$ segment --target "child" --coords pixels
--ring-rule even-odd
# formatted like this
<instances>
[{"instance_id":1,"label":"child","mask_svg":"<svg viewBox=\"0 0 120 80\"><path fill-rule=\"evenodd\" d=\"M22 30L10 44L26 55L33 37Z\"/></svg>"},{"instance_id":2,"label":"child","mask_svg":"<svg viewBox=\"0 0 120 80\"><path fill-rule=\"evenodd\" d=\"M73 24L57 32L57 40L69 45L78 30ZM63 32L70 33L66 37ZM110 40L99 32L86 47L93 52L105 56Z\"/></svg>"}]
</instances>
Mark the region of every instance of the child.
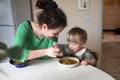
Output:
<instances>
[{"instance_id":1,"label":"child","mask_svg":"<svg viewBox=\"0 0 120 80\"><path fill-rule=\"evenodd\" d=\"M60 44L58 45L61 49L63 57L64 56L71 56L76 57L81 61L81 65L85 65L85 66L89 64L94 66L96 63L96 59L94 55L92 54L91 50L87 49L85 46L85 44L87 40L87 34L85 30L81 28L77 27L75 27L71 29L67 34L67 41L68 41L67 45Z\"/></svg>"}]
</instances>

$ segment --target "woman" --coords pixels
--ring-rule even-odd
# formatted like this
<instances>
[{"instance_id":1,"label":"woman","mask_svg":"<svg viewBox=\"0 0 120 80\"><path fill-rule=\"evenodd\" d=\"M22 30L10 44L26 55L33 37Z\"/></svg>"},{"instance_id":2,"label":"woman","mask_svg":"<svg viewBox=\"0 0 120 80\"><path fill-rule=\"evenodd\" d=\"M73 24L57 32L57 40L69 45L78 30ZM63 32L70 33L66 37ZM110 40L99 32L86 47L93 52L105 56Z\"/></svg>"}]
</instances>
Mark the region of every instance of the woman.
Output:
<instances>
[{"instance_id":1,"label":"woman","mask_svg":"<svg viewBox=\"0 0 120 80\"><path fill-rule=\"evenodd\" d=\"M57 57L59 54L59 48L55 47L56 45L57 40L59 33L67 26L67 22L66 16L63 11L59 8L55 1L51 0L37 0L35 8L36 7L37 9L41 9L43 10L37 13L38 22L28 21L26 21L20 24L17 30L16 35L14 42L13 48L18 47L23 51L20 52L22 53L18 52L19 54L15 53L11 51L13 53L9 54L12 55L11 62L25 62L25 61L40 57L43 58ZM17 55L13 55L11 54L15 54Z\"/></svg>"}]
</instances>

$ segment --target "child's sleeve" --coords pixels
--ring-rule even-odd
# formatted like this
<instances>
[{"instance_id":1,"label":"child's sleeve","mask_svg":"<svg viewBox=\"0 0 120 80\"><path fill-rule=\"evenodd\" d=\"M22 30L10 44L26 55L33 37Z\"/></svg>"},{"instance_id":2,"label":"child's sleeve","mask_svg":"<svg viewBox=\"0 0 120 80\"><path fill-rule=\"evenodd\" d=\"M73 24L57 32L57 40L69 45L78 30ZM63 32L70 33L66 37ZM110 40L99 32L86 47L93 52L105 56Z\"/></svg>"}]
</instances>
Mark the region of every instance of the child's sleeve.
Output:
<instances>
[{"instance_id":1,"label":"child's sleeve","mask_svg":"<svg viewBox=\"0 0 120 80\"><path fill-rule=\"evenodd\" d=\"M85 59L95 59L95 58L91 51L86 51L85 55Z\"/></svg>"}]
</instances>

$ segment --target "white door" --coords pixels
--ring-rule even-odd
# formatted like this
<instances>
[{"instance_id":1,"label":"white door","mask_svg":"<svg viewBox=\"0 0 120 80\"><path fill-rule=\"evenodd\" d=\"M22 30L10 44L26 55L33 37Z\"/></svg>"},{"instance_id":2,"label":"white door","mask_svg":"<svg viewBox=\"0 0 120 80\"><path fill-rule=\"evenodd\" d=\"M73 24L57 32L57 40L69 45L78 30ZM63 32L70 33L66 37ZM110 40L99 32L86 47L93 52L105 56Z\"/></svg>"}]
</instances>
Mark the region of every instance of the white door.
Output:
<instances>
[{"instance_id":1,"label":"white door","mask_svg":"<svg viewBox=\"0 0 120 80\"><path fill-rule=\"evenodd\" d=\"M14 20L13 13L12 4L12 0L0 0L0 25L14 25Z\"/></svg>"},{"instance_id":2,"label":"white door","mask_svg":"<svg viewBox=\"0 0 120 80\"><path fill-rule=\"evenodd\" d=\"M12 46L13 45L14 37L14 31L15 31L13 26L0 26L0 41L6 44L8 48Z\"/></svg>"}]
</instances>

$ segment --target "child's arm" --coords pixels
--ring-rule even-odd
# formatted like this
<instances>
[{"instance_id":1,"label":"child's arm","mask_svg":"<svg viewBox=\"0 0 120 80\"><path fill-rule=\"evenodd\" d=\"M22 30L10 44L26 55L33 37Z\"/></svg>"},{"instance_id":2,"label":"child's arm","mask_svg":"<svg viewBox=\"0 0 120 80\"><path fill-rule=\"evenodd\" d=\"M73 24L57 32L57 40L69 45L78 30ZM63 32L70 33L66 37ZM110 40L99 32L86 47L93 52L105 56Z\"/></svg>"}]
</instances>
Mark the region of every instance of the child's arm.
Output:
<instances>
[{"instance_id":1,"label":"child's arm","mask_svg":"<svg viewBox=\"0 0 120 80\"><path fill-rule=\"evenodd\" d=\"M96 57L93 55L93 51L92 53L91 51L87 49L85 53L84 58L81 62L81 65L85 65L85 66L89 64L90 65L91 65L95 66L97 61Z\"/></svg>"},{"instance_id":2,"label":"child's arm","mask_svg":"<svg viewBox=\"0 0 120 80\"><path fill-rule=\"evenodd\" d=\"M81 61L81 65L84 65L85 66L89 64L95 66L96 62L96 59L94 58L92 59L86 59Z\"/></svg>"}]
</instances>

